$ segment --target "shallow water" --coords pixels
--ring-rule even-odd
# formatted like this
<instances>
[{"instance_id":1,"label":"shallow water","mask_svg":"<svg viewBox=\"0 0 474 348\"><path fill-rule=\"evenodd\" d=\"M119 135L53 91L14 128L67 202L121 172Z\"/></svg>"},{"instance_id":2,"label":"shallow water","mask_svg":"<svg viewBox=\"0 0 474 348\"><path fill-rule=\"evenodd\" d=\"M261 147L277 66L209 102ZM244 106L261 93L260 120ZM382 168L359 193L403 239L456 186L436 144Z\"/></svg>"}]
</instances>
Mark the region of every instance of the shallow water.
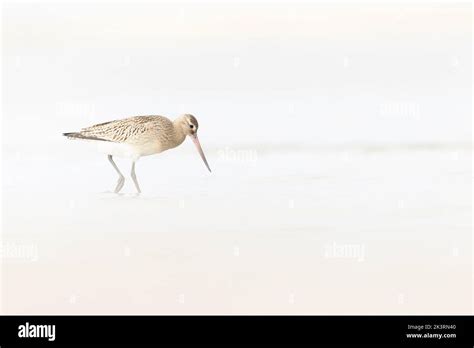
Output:
<instances>
[{"instance_id":1,"label":"shallow water","mask_svg":"<svg viewBox=\"0 0 474 348\"><path fill-rule=\"evenodd\" d=\"M114 188L116 178L113 169L104 157L84 150L77 144L68 144L70 156L63 151L32 157L26 151L6 152L4 158L3 255L8 254L3 265L3 312L8 313L313 313L321 314L346 313L469 313L471 297L471 184L471 148L461 145L442 148L396 148L389 151L362 151L359 147L336 149L279 152L276 148L235 157L217 149L207 149L213 174L207 173L197 154L187 147L138 161L137 172L144 194L136 196L131 182L128 178L121 196L106 191ZM119 161L121 169L129 164Z\"/></svg>"}]
</instances>

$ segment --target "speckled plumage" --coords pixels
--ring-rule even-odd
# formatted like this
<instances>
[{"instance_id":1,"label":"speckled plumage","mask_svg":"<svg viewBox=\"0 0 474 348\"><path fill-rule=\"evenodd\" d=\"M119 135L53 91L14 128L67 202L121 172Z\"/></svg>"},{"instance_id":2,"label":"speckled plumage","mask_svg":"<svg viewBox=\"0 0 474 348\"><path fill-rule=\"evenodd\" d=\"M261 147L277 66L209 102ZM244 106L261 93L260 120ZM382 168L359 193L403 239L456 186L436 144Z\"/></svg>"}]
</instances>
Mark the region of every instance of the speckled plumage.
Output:
<instances>
[{"instance_id":1,"label":"speckled plumage","mask_svg":"<svg viewBox=\"0 0 474 348\"><path fill-rule=\"evenodd\" d=\"M64 133L70 138L75 138L89 140L98 140L122 144L122 146L117 146L102 144L98 147L104 152L109 152L114 155L125 157L139 157L158 153L177 146L184 142L185 136L177 125L164 116L151 115L149 116L135 116L123 119L106 122L87 127L76 133Z\"/></svg>"},{"instance_id":2,"label":"speckled plumage","mask_svg":"<svg viewBox=\"0 0 474 348\"><path fill-rule=\"evenodd\" d=\"M111 121L94 125L89 127L84 128L78 133L86 138L95 138L98 140L103 140L122 143L137 144L145 142L151 137L155 139L162 139L166 141L171 139L175 132L173 122L167 118L162 116L135 116L124 119Z\"/></svg>"}]
</instances>

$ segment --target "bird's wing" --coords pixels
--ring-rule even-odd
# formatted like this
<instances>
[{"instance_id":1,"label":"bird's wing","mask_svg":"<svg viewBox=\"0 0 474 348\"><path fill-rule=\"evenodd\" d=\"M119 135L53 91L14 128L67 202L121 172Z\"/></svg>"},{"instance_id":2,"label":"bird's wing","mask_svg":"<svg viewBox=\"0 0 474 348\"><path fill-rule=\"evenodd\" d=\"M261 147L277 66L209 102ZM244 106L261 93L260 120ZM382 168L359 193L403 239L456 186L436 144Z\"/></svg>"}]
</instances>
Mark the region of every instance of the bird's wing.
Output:
<instances>
[{"instance_id":1,"label":"bird's wing","mask_svg":"<svg viewBox=\"0 0 474 348\"><path fill-rule=\"evenodd\" d=\"M82 136L99 140L103 140L115 142L128 142L139 138L144 133L148 132L152 127L158 116L136 116L134 117L97 124L87 128L83 128L80 133Z\"/></svg>"}]
</instances>

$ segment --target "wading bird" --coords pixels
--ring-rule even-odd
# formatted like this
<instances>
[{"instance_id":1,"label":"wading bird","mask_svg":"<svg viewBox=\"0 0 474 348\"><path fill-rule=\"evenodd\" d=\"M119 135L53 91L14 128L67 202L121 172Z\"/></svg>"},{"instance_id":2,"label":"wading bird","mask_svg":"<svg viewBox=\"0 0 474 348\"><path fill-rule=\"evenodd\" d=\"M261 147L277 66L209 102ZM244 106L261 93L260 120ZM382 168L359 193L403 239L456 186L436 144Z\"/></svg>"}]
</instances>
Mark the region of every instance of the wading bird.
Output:
<instances>
[{"instance_id":1,"label":"wading bird","mask_svg":"<svg viewBox=\"0 0 474 348\"><path fill-rule=\"evenodd\" d=\"M193 141L198 151L208 170L211 171L197 136L198 122L194 116L189 114L185 114L172 121L162 116L138 116L97 124L90 127L84 128L79 132L62 133L63 135L71 139L91 140L97 143L100 151L106 153L110 162L118 174L119 178L115 189L115 193L119 193L123 186L125 181L124 177L113 160L113 156L127 158L132 160L131 176L133 180L138 193L142 193L135 173L135 163L141 157L160 153L164 151L179 146L188 135Z\"/></svg>"}]
</instances>

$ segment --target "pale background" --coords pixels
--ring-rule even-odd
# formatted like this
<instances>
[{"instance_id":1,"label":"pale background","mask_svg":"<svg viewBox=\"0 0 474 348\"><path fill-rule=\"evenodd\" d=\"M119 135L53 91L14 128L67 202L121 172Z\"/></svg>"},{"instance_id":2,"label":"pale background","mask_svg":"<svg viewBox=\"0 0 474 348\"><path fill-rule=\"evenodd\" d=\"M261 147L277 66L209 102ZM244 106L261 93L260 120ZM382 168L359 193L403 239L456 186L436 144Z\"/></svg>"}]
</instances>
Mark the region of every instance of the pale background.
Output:
<instances>
[{"instance_id":1,"label":"pale background","mask_svg":"<svg viewBox=\"0 0 474 348\"><path fill-rule=\"evenodd\" d=\"M1 313L203 314L270 313L319 314L472 313L472 236L471 5L429 4L409 5L317 4L286 2L273 3L104 3L100 4L4 3L2 7L2 178ZM96 123L133 115L161 114L173 118L184 112L194 114L200 122L200 138L213 172L209 175L189 140L175 150L140 160L136 168L144 194L140 197L104 193L115 186L116 174L104 156L96 153L91 145L66 140L60 134ZM119 160L118 165L128 174L130 164ZM124 192L135 190L128 179Z\"/></svg>"}]
</instances>

